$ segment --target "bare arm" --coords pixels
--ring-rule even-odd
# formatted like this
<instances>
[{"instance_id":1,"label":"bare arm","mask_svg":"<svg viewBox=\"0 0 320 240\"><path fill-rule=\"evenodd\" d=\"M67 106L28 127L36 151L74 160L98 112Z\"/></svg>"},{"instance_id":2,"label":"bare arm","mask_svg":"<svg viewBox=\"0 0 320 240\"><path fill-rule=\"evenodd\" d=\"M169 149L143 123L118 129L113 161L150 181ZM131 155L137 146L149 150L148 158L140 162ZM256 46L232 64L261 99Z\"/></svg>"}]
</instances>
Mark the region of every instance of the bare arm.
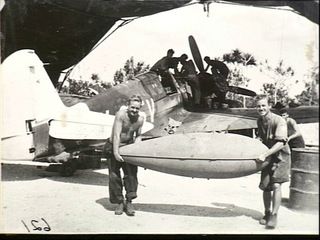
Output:
<instances>
[{"instance_id":1,"label":"bare arm","mask_svg":"<svg viewBox=\"0 0 320 240\"><path fill-rule=\"evenodd\" d=\"M295 120L291 119L293 120L290 120L293 128L295 132L291 135L288 137L288 141L293 139L302 135L297 124Z\"/></svg>"},{"instance_id":2,"label":"bare arm","mask_svg":"<svg viewBox=\"0 0 320 240\"><path fill-rule=\"evenodd\" d=\"M257 161L265 161L265 159L273 154L277 153L277 152L283 148L284 144L283 142L276 142L272 147L262 154L257 158Z\"/></svg>"},{"instance_id":3,"label":"bare arm","mask_svg":"<svg viewBox=\"0 0 320 240\"><path fill-rule=\"evenodd\" d=\"M115 119L113 127L113 134L112 138L113 148L113 153L117 161L124 162L124 161L120 154L119 155L120 137L122 129L122 125L121 112L118 112L115 117Z\"/></svg>"},{"instance_id":4,"label":"bare arm","mask_svg":"<svg viewBox=\"0 0 320 240\"><path fill-rule=\"evenodd\" d=\"M183 65L180 70L179 74L182 74L182 76L185 71L185 67Z\"/></svg>"},{"instance_id":5,"label":"bare arm","mask_svg":"<svg viewBox=\"0 0 320 240\"><path fill-rule=\"evenodd\" d=\"M174 74L177 75L180 73L177 67L174 67Z\"/></svg>"},{"instance_id":6,"label":"bare arm","mask_svg":"<svg viewBox=\"0 0 320 240\"><path fill-rule=\"evenodd\" d=\"M145 120L143 116L140 116L141 120L139 118L140 124L140 125L138 129L137 129L135 133L136 135L135 142L140 142L142 140L141 136L142 128L144 121Z\"/></svg>"}]
</instances>

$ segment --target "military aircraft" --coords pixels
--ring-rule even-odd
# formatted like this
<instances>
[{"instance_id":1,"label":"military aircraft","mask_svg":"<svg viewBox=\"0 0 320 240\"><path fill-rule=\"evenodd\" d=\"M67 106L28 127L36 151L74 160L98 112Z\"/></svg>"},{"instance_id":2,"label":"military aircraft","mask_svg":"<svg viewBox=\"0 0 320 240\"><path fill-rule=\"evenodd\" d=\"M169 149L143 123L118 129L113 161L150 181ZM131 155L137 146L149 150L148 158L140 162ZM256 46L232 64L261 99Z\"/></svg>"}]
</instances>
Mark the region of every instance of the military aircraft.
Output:
<instances>
[{"instance_id":1,"label":"military aircraft","mask_svg":"<svg viewBox=\"0 0 320 240\"><path fill-rule=\"evenodd\" d=\"M205 167L199 168L197 164L191 166L191 170L180 171L188 165L184 165L175 172L166 162L167 169L161 168L164 172L186 176L214 178L238 177L258 171L264 166L253 164L252 150L243 152L250 143L255 151L264 149L258 143L253 141L249 143L247 139L237 139L239 135L231 137L227 135L212 135L208 138L204 133L226 132L252 136L256 127L256 119L257 115L255 109L231 108L218 111L210 109L205 109L201 111L189 111L184 108L184 100L180 87L173 75L170 76L175 88L167 92L162 84L158 75L152 71L136 76L134 80L110 88L103 94L97 95L82 103L77 104L69 108L64 106L44 69L43 64L32 50L20 50L8 57L1 66L3 81L3 87L2 148L2 162L9 163L18 163L48 166L52 164L52 156L56 156L57 164L62 164L61 172L63 176L71 176L79 165L79 156L89 157L99 154L104 143L110 136L115 113L124 105L133 92L140 95L143 99L144 104L140 110L146 114L146 122L143 128L144 140L156 138L161 142L172 143L176 150L183 146L195 146L194 142L182 141L160 137L171 135L175 133L192 134L192 139L196 139L196 143L202 143L203 149L210 149L211 145L225 144L225 146L231 146L237 141L236 145L240 151L237 156L243 156L236 161L231 157L234 161L232 172L228 171L222 175L223 169L210 164L212 170L205 174L202 169L209 169ZM312 122L318 120L318 109L314 107L306 107L289 109L290 114L296 118L298 122ZM222 165L218 162L211 158L225 159L226 157L217 156L217 152L207 151L202 157L206 156L206 162ZM181 153L186 153L186 151L173 151L178 162L182 159ZM170 149L166 146L160 148L166 151ZM25 99L17 105L17 99ZM76 151L78 153L77 157L73 156ZM153 149L149 145L146 149ZM86 162L90 160L81 158ZM229 158L228 165L232 162ZM153 169L151 165L146 167ZM192 169L201 170L196 172ZM158 142L152 145L157 146Z\"/></svg>"},{"instance_id":2,"label":"military aircraft","mask_svg":"<svg viewBox=\"0 0 320 240\"><path fill-rule=\"evenodd\" d=\"M171 79L174 87L168 91L162 84L158 75L152 72L146 73L136 76L135 80L111 88L104 94L95 96L84 103L78 104L69 109L65 109L42 67L44 64L50 75L52 83L56 83L55 76L62 70L72 65L88 53L93 45L121 16L146 15L160 11L185 5L190 1L164 1L165 4L160 7L152 1L129 1L117 2L116 6L107 1L81 1L76 7L72 1L22 1L7 1L1 13L5 28L4 55L4 61L2 65L7 65L8 70L4 78L5 87L11 91L4 90L5 107L3 109L3 118L2 150L7 150L2 157L6 160L33 159L32 163L48 162L48 158L55 153L55 143L60 142L68 152L79 152L91 154L109 137L113 116L134 92L142 96L144 103L141 111L146 113L147 121L151 123L145 126L145 139L162 137L176 133L191 134L195 133L227 131L251 136L256 126L256 119L257 115L255 109L236 109L189 111L183 107L185 103L180 87L172 74ZM300 123L318 121L318 109L312 107L289 109L290 115ZM39 21L39 10L46 19L47 28L42 25L43 21ZM15 105L16 98L25 99L24 104ZM36 50L30 50L14 51L23 48L31 48ZM68 39L68 50L63 46ZM232 137L225 142L232 144ZM63 14L71 10L75 14ZM250 169L243 174L253 173ZM234 173L226 176L240 176ZM39 55L41 59L37 58L35 52ZM140 11L133 11L136 7ZM18 71L22 76L16 74ZM81 25L81 30L77 27ZM66 167L70 166L64 163Z\"/></svg>"}]
</instances>

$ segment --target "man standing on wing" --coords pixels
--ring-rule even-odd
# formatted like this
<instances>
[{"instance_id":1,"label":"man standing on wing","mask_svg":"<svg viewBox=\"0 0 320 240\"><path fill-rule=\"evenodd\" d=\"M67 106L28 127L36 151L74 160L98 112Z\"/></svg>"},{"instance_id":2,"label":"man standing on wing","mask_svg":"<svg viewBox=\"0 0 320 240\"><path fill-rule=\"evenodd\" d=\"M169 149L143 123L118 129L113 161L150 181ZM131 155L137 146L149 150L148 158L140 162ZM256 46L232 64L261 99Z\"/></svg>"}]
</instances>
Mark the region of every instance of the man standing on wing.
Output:
<instances>
[{"instance_id":1,"label":"man standing on wing","mask_svg":"<svg viewBox=\"0 0 320 240\"><path fill-rule=\"evenodd\" d=\"M190 58L188 61L188 55L186 54L182 54L179 59L182 66L179 74L183 77L184 77L188 84L191 86L193 101L195 105L195 107L199 107L200 105L201 98L201 94L199 78L198 79L196 68L192 60Z\"/></svg>"},{"instance_id":2,"label":"man standing on wing","mask_svg":"<svg viewBox=\"0 0 320 240\"><path fill-rule=\"evenodd\" d=\"M290 150L287 141L287 125L285 121L282 117L271 112L271 106L267 96L262 96L257 98L256 105L259 116L257 121L258 129L258 135L262 141L269 149L264 153L259 156L256 160L258 162L264 161L270 157L270 162L267 167L264 168L261 173L261 181L259 187L263 192L263 199L265 210L265 216L260 220L260 224L266 225L266 228L275 228L277 223L277 216L281 201L282 196L281 191L281 184L289 181L290 163Z\"/></svg>"},{"instance_id":3,"label":"man standing on wing","mask_svg":"<svg viewBox=\"0 0 320 240\"><path fill-rule=\"evenodd\" d=\"M116 114L113 126L112 133L110 140L111 150L111 156L109 160L109 190L110 202L118 204L114 214L121 215L125 209L127 216L134 216L135 212L131 201L137 197L137 189L138 185L137 174L137 166L125 162L119 152L119 147L125 145L133 143L141 140L141 131L144 120L143 114L138 114L142 104L142 100L140 96L134 95L129 100L127 109L120 109ZM124 197L122 192L123 188L123 184L126 191L125 197L126 201L124 201ZM120 169L122 169L124 174L122 182Z\"/></svg>"},{"instance_id":4,"label":"man standing on wing","mask_svg":"<svg viewBox=\"0 0 320 240\"><path fill-rule=\"evenodd\" d=\"M213 89L216 96L217 101L219 104L221 108L223 106L221 105L226 103L226 93L227 95L229 85L227 79L230 71L226 64L221 61L217 60L213 60L209 58L211 57L206 56L203 60L207 63L207 67L205 69L206 72L210 66L213 79L214 87Z\"/></svg>"},{"instance_id":5,"label":"man standing on wing","mask_svg":"<svg viewBox=\"0 0 320 240\"><path fill-rule=\"evenodd\" d=\"M163 57L154 64L150 69L150 71L156 72L157 74L161 75L166 72L168 72L169 68L174 68L176 72L177 71L176 69L178 62L177 62L178 60L173 59L174 51L173 49L169 49L167 52L167 55ZM176 61L176 65L175 63Z\"/></svg>"}]
</instances>

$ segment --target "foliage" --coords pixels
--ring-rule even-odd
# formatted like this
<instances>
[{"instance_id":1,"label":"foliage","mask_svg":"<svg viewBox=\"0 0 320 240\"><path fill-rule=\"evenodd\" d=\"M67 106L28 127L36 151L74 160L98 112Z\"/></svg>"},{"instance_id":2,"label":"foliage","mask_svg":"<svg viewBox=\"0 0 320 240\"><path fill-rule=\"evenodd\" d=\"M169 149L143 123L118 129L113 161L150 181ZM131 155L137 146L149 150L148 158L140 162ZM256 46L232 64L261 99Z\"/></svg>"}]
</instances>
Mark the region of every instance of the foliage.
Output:
<instances>
[{"instance_id":1,"label":"foliage","mask_svg":"<svg viewBox=\"0 0 320 240\"><path fill-rule=\"evenodd\" d=\"M80 80L79 81L72 79L68 78L67 81L69 86L63 86L61 90L59 91L62 93L73 94L85 96L91 96L89 87L89 83L88 81L84 81Z\"/></svg>"},{"instance_id":2,"label":"foliage","mask_svg":"<svg viewBox=\"0 0 320 240\"><path fill-rule=\"evenodd\" d=\"M308 78L312 81L306 82L305 81L305 86L304 91L300 92L302 93L296 96L296 97L299 103L303 105L319 105L319 66L318 66L311 68L310 72L308 76Z\"/></svg>"},{"instance_id":3,"label":"foliage","mask_svg":"<svg viewBox=\"0 0 320 240\"><path fill-rule=\"evenodd\" d=\"M91 76L91 81L87 81L77 80L69 78L67 79L68 85L69 86L63 86L60 91L61 93L74 94L84 96L92 96L104 91L105 90L113 86L112 85L111 83L106 83L101 81L98 75L98 74L93 73Z\"/></svg>"},{"instance_id":4,"label":"foliage","mask_svg":"<svg viewBox=\"0 0 320 240\"><path fill-rule=\"evenodd\" d=\"M281 88L277 89L276 90L276 85L273 83L263 83L263 93L273 97L273 101L271 101L275 104L278 102L283 104L286 105L290 100L290 98L288 96L288 90L286 86L284 84Z\"/></svg>"},{"instance_id":5,"label":"foliage","mask_svg":"<svg viewBox=\"0 0 320 240\"><path fill-rule=\"evenodd\" d=\"M99 75L95 73L92 73L91 75L91 79L96 83L98 83L100 79L99 80Z\"/></svg>"},{"instance_id":6,"label":"foliage","mask_svg":"<svg viewBox=\"0 0 320 240\"><path fill-rule=\"evenodd\" d=\"M252 55L248 53L244 53L239 50L240 49L235 49L234 51L233 49L231 53L227 53L223 55L223 61L225 61L229 63L237 63L241 64L245 66L252 65L256 66L256 60L253 55Z\"/></svg>"},{"instance_id":7,"label":"foliage","mask_svg":"<svg viewBox=\"0 0 320 240\"><path fill-rule=\"evenodd\" d=\"M238 49L234 49L229 53L224 54L222 58L224 62L228 62L228 67L230 71L228 77L227 82L228 80L229 85L247 87L249 82L251 79L247 78L243 72L243 70L249 66L249 65L254 66L256 66L256 60L252 54L246 53L243 52ZM229 92L227 96L232 99L235 100L242 102L246 107L248 102L246 97Z\"/></svg>"},{"instance_id":8,"label":"foliage","mask_svg":"<svg viewBox=\"0 0 320 240\"><path fill-rule=\"evenodd\" d=\"M144 65L146 64L142 61L140 61L135 64L134 59L135 58L131 57L125 63L124 67L116 71L114 75L114 85L120 84L127 81L132 80L133 80L134 76L138 74L142 73L148 70L149 69L149 65Z\"/></svg>"},{"instance_id":9,"label":"foliage","mask_svg":"<svg viewBox=\"0 0 320 240\"><path fill-rule=\"evenodd\" d=\"M145 63L141 61L136 64L134 62L134 58L132 57L127 60L123 68L118 69L114 76L114 83L106 82L101 81L99 75L96 73L92 73L90 80L86 80L86 81L68 78L67 77L68 86L63 86L60 91L61 93L74 94L84 96L92 96L100 93L113 86L129 80L132 80L135 75L139 74L148 70L150 65L145 65Z\"/></svg>"},{"instance_id":10,"label":"foliage","mask_svg":"<svg viewBox=\"0 0 320 240\"><path fill-rule=\"evenodd\" d=\"M290 100L289 96L288 95L288 84L284 84L287 83L294 75L294 71L291 66L287 67L285 66L283 60L279 61L279 63L274 67L271 66L267 60L266 60L262 63L260 63L260 71L268 76L272 82L263 84L263 88L262 90L264 94L268 94L273 100L274 104L280 101L283 105L287 105Z\"/></svg>"},{"instance_id":11,"label":"foliage","mask_svg":"<svg viewBox=\"0 0 320 240\"><path fill-rule=\"evenodd\" d=\"M230 73L229 73L227 81L228 81L230 85L235 86L242 86L247 87L250 80L250 79L245 76L242 71L243 70L238 68L238 67L234 67L236 68L230 69Z\"/></svg>"}]
</instances>

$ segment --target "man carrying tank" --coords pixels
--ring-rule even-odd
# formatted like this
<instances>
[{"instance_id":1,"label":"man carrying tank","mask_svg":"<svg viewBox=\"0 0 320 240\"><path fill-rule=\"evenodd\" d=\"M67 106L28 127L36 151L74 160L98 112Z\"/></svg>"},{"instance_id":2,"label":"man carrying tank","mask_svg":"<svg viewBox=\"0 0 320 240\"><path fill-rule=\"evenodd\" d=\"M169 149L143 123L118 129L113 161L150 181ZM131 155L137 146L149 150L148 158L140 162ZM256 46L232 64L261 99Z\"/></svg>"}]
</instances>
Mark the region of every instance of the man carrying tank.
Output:
<instances>
[{"instance_id":1,"label":"man carrying tank","mask_svg":"<svg viewBox=\"0 0 320 240\"><path fill-rule=\"evenodd\" d=\"M110 140L105 144L110 146L111 150L111 155L109 159L109 190L110 202L113 203L118 204L115 210L115 215L121 215L125 211L128 216L134 216L135 212L131 201L136 198L138 185L137 174L138 167L134 165L125 162L119 152L119 147L124 145L131 144L138 141L141 141L141 131L144 120L143 114L138 114L142 104L141 96L133 95L128 102L128 107L124 109L120 109L116 114ZM123 184L126 191L125 197L127 201L124 201L124 197L122 192L123 188ZM121 168L124 174L122 182L120 170Z\"/></svg>"},{"instance_id":2,"label":"man carrying tank","mask_svg":"<svg viewBox=\"0 0 320 240\"><path fill-rule=\"evenodd\" d=\"M267 96L259 96L256 101L256 106L259 117L257 121L258 129L258 136L260 139L269 149L258 157L256 160L258 163L264 161L268 158L269 163L261 172L261 179L259 187L263 192L263 199L265 210L265 216L258 222L261 224L266 225L266 228L272 229L276 227L277 223L277 216L281 201L282 196L281 191L281 184L289 181L290 165L290 149L287 143L287 125L285 121L282 117L271 112L271 105Z\"/></svg>"}]
</instances>

